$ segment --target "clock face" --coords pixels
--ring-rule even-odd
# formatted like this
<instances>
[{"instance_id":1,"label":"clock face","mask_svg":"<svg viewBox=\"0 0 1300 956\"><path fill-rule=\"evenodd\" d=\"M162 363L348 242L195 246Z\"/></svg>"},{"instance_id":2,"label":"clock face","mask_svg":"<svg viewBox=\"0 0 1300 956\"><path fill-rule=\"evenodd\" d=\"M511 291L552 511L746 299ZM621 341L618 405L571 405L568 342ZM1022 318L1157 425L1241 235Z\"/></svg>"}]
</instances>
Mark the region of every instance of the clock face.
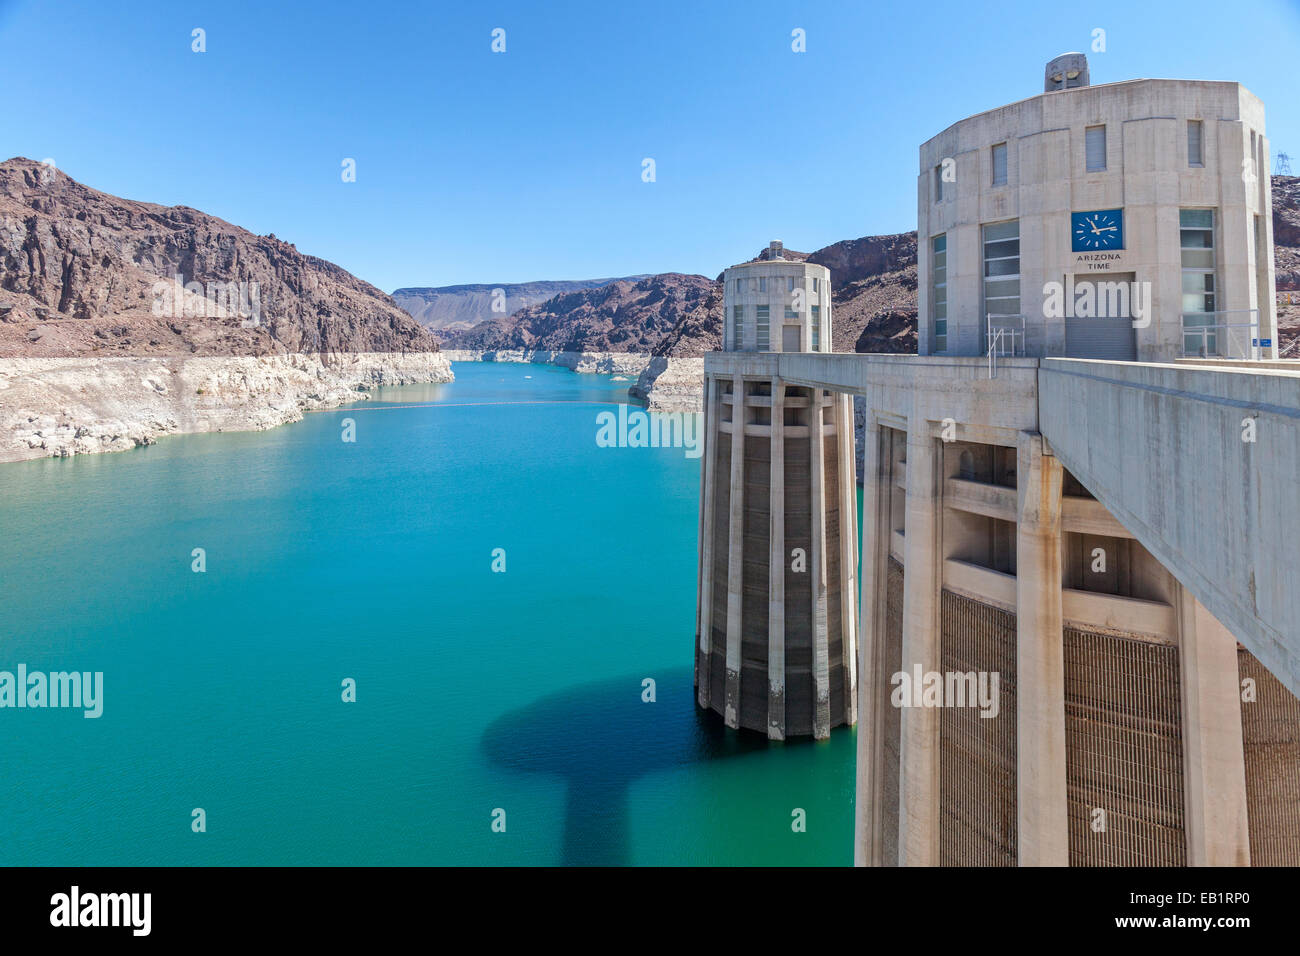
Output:
<instances>
[{"instance_id":1,"label":"clock face","mask_svg":"<svg viewBox=\"0 0 1300 956\"><path fill-rule=\"evenodd\" d=\"M1071 222L1072 242L1072 251L1079 252L1109 251L1123 249L1123 209L1118 209L1073 213Z\"/></svg>"}]
</instances>

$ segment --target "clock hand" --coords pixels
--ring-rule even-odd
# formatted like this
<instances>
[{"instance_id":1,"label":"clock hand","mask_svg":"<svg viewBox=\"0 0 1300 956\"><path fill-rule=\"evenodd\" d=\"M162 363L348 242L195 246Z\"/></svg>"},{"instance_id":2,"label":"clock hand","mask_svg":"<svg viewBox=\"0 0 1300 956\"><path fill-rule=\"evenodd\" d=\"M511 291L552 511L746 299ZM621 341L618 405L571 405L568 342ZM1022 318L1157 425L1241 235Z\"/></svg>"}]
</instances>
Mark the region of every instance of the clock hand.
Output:
<instances>
[{"instance_id":1,"label":"clock hand","mask_svg":"<svg viewBox=\"0 0 1300 956\"><path fill-rule=\"evenodd\" d=\"M1116 231L1118 227L1112 226L1110 227L1103 227L1095 231L1099 233L1105 231Z\"/></svg>"}]
</instances>

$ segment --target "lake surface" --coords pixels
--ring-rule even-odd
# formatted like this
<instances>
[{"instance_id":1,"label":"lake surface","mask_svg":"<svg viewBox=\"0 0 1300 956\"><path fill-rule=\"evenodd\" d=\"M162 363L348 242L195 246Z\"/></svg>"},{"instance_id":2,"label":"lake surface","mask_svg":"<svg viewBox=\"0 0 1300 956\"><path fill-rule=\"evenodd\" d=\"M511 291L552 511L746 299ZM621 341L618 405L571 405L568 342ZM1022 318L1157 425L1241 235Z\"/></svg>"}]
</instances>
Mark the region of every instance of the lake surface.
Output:
<instances>
[{"instance_id":1,"label":"lake surface","mask_svg":"<svg viewBox=\"0 0 1300 956\"><path fill-rule=\"evenodd\" d=\"M103 715L93 720L72 709L0 709L0 865L651 864L852 864L854 731L837 729L829 741L774 743L729 731L694 706L692 680L700 461L678 448L599 447L596 416L626 402L627 382L543 366L456 363L454 384L380 389L373 400L265 432L177 436L131 452L0 465L0 671L103 671ZM807 832L791 832L795 808L806 810ZM206 833L191 831L195 808L206 811ZM356 681L356 702L342 701L345 678ZM344 418L355 421L355 442L342 441ZM192 571L196 547L205 551L206 572ZM497 548L505 549L505 573L491 570ZM646 678L655 680L656 701L642 701ZM496 810L504 810L505 833L492 830Z\"/></svg>"}]
</instances>

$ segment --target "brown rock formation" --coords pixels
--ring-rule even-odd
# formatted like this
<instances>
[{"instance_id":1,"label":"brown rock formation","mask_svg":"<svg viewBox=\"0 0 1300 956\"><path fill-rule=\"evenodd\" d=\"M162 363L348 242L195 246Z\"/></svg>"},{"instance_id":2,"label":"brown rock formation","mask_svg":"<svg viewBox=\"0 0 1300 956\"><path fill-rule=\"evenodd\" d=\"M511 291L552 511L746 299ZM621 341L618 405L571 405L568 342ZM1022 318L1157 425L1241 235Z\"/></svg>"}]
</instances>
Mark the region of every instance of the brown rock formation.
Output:
<instances>
[{"instance_id":1,"label":"brown rock formation","mask_svg":"<svg viewBox=\"0 0 1300 956\"><path fill-rule=\"evenodd\" d=\"M0 164L0 356L183 355L258 355L274 353L436 352L436 340L380 290L327 261L304 254L273 236L260 236L193 209L126 200L87 187L59 172L27 159L15 158ZM208 289L256 283L261 325L248 328L232 310L199 305L190 316L171 305L155 315L156 284L177 274Z\"/></svg>"}]
</instances>

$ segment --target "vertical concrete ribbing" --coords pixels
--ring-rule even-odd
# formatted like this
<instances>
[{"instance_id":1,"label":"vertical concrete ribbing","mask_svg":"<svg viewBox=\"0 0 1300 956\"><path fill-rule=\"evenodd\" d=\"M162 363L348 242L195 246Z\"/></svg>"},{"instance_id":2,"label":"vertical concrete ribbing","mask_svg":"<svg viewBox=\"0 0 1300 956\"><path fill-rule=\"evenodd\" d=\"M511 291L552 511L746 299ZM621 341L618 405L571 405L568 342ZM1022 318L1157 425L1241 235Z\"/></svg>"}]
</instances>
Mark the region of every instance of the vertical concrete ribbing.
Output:
<instances>
[{"instance_id":1,"label":"vertical concrete ribbing","mask_svg":"<svg viewBox=\"0 0 1300 956\"><path fill-rule=\"evenodd\" d=\"M858 602L856 573L858 545L856 491L855 435L851 395L840 394L835 397L836 406L836 443L838 458L840 577L842 654L845 682L844 722L852 726L857 720L857 632Z\"/></svg>"},{"instance_id":2,"label":"vertical concrete ribbing","mask_svg":"<svg viewBox=\"0 0 1300 956\"><path fill-rule=\"evenodd\" d=\"M772 381L770 501L770 523L768 673L769 684L767 734L770 739L785 740L785 538L784 410L785 386L777 379Z\"/></svg>"},{"instance_id":3,"label":"vertical concrete ribbing","mask_svg":"<svg viewBox=\"0 0 1300 956\"><path fill-rule=\"evenodd\" d=\"M938 672L941 667L938 610L941 575L940 532L941 457L923 414L914 408L908 424L907 446L905 542L902 654L902 668L909 676L917 666L923 673ZM939 864L939 810L940 724L938 708L917 706L904 708L901 717L899 824L900 865L931 866Z\"/></svg>"},{"instance_id":4,"label":"vertical concrete ribbing","mask_svg":"<svg viewBox=\"0 0 1300 956\"><path fill-rule=\"evenodd\" d=\"M1188 864L1194 866L1250 866L1249 831L1237 648L1235 637L1185 588L1179 587L1178 605L1184 761L1185 828L1188 845Z\"/></svg>"},{"instance_id":5,"label":"vertical concrete ribbing","mask_svg":"<svg viewBox=\"0 0 1300 956\"><path fill-rule=\"evenodd\" d=\"M892 480L892 457L889 433L874 421L868 408L864 439L864 528L862 561L860 567L862 604L858 645L860 660L858 675L859 708L864 720L858 732L856 778L855 864L861 866L881 866L881 818L882 796L879 791L883 756L883 708L888 705L887 696L878 692L885 680L882 647L886 623L884 596L890 532L889 489Z\"/></svg>"},{"instance_id":6,"label":"vertical concrete ribbing","mask_svg":"<svg viewBox=\"0 0 1300 956\"><path fill-rule=\"evenodd\" d=\"M1017 642L1016 663L1017 743L1017 831L1018 863L1023 866L1066 866L1069 858L1062 618L1061 522L1063 470L1056 458L1044 454L1042 437L1035 433L1021 433L1017 450Z\"/></svg>"},{"instance_id":7,"label":"vertical concrete ribbing","mask_svg":"<svg viewBox=\"0 0 1300 956\"><path fill-rule=\"evenodd\" d=\"M812 665L814 683L813 728L815 739L826 739L830 733L830 705L825 522L825 499L823 401L821 389L812 389L810 428L811 540L810 570L812 575Z\"/></svg>"},{"instance_id":8,"label":"vertical concrete ribbing","mask_svg":"<svg viewBox=\"0 0 1300 956\"><path fill-rule=\"evenodd\" d=\"M720 414L719 385L716 379L710 377L705 380L705 437L702 474L700 549L698 644L696 671L697 700L700 707L707 709L710 705L710 683L712 640L713 551L714 547L716 469L715 468Z\"/></svg>"},{"instance_id":9,"label":"vertical concrete ribbing","mask_svg":"<svg viewBox=\"0 0 1300 956\"><path fill-rule=\"evenodd\" d=\"M738 375L734 377L731 446L727 613L725 696L725 722L728 727L739 728L743 588L744 467L745 383L743 376Z\"/></svg>"}]
</instances>

